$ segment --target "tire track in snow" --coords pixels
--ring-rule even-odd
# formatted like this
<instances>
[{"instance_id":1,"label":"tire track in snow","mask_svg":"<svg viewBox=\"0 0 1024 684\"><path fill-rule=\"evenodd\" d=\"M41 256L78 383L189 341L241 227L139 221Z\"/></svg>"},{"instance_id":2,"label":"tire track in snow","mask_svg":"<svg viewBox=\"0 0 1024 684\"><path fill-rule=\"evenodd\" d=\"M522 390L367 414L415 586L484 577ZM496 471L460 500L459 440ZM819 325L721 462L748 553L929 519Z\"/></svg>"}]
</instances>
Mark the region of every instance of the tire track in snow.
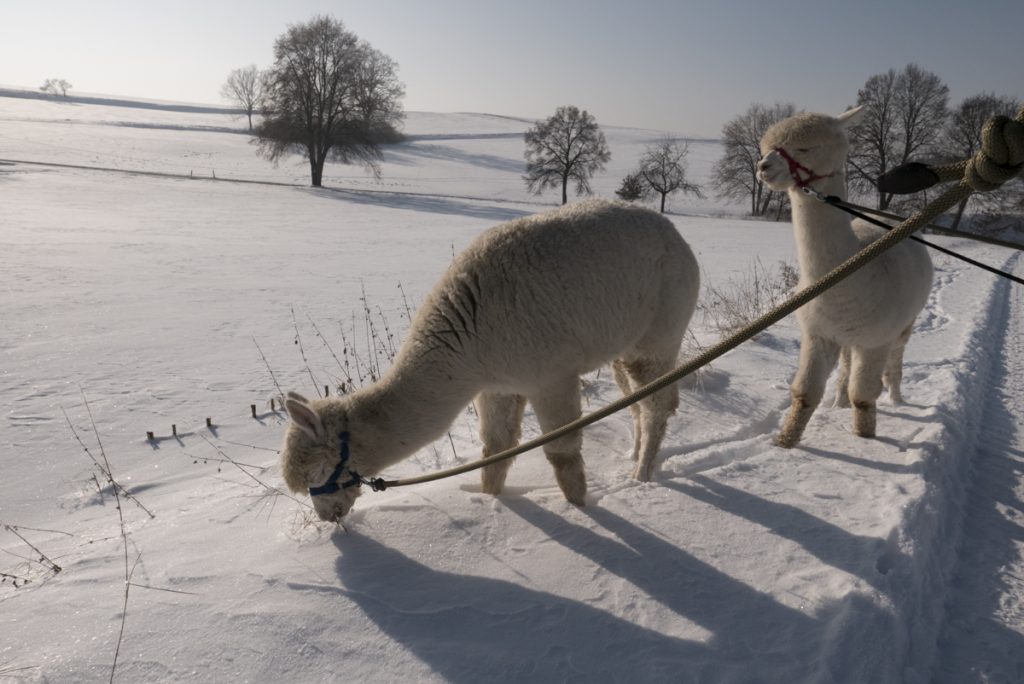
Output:
<instances>
[{"instance_id":1,"label":"tire track in snow","mask_svg":"<svg viewBox=\"0 0 1024 684\"><path fill-rule=\"evenodd\" d=\"M968 682L1024 682L1024 288L1009 286L1003 315L994 319L993 326L1003 325L1002 347L992 376L992 386L982 407L981 432L972 461L972 481L967 489L961 545L951 579L933 682L937 684Z\"/></svg>"}]
</instances>

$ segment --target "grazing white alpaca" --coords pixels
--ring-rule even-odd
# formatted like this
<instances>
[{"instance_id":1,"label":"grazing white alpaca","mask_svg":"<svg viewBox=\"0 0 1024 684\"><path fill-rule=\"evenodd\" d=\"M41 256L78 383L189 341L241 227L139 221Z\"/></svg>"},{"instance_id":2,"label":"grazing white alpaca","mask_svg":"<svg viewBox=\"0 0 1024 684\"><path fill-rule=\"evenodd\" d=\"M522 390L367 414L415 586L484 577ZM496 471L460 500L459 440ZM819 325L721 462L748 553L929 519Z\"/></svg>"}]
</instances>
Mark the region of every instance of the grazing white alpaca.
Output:
<instances>
[{"instance_id":1,"label":"grazing white alpaca","mask_svg":"<svg viewBox=\"0 0 1024 684\"><path fill-rule=\"evenodd\" d=\"M381 380L348 396L308 401L293 393L285 403L292 420L281 452L284 479L293 491L310 490L319 517L335 522L347 513L359 492L358 480L377 474L443 434L464 407L476 396L484 457L517 445L525 402L531 402L543 432L552 430L580 417L580 375L613 360L614 377L624 392L646 384L673 367L699 292L699 269L692 252L669 220L649 210L618 203L593 200L503 224L482 234L457 258L420 307L394 363ZM679 402L674 385L641 401L634 411L636 479L649 480L668 418ZM587 491L578 430L543 447L561 489L568 501L581 506ZM483 468L483 491L500 494L511 459Z\"/></svg>"},{"instance_id":2,"label":"grazing white alpaca","mask_svg":"<svg viewBox=\"0 0 1024 684\"><path fill-rule=\"evenodd\" d=\"M854 433L865 438L876 436L876 401L885 384L894 403L901 403L902 355L916 317L926 302L932 282L932 265L924 245L905 240L796 312L802 334L799 368L791 387L793 404L775 441L786 449L796 445L822 397L828 377L840 355L842 359L835 404L843 406L852 401ZM818 114L800 114L777 123L768 129L761 142L762 159L758 165L758 177L774 190L789 190L800 271L800 287L808 286L883 234L884 230L858 221L851 223L846 214L802 192L803 186L845 199L845 167L848 144L846 132L864 114L861 107L835 117Z\"/></svg>"}]
</instances>

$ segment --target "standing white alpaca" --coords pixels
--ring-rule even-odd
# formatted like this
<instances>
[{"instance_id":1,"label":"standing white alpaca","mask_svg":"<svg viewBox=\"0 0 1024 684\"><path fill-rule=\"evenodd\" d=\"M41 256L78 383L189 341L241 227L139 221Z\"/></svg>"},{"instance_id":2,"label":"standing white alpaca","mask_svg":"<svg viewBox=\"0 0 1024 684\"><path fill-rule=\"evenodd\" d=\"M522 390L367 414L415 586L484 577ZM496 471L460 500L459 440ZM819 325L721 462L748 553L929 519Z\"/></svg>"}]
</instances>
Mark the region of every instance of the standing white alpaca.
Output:
<instances>
[{"instance_id":1,"label":"standing white alpaca","mask_svg":"<svg viewBox=\"0 0 1024 684\"><path fill-rule=\"evenodd\" d=\"M348 396L308 401L293 393L285 403L292 420L281 452L284 479L294 492L309 489L319 518L336 522L349 511L360 489L357 483L404 459L443 434L464 407L476 396L484 457L517 445L525 402L531 402L543 432L553 430L581 416L580 375L613 360L614 377L624 393L650 382L673 367L699 292L699 268L690 249L669 220L649 210L618 203L593 200L503 224L482 234L457 258L420 307L394 363L381 380ZM678 407L678 392L673 385L645 399L634 409L636 479L649 480L669 415ZM579 430L543 447L567 501L583 506L586 487ZM484 492L501 493L511 459L484 467L482 474Z\"/></svg>"},{"instance_id":2,"label":"standing white alpaca","mask_svg":"<svg viewBox=\"0 0 1024 684\"><path fill-rule=\"evenodd\" d=\"M799 368L791 387L792 406L774 442L789 449L798 443L811 416L823 397L827 379L839 356L842 360L837 387L836 405L853 405L853 424L855 435L874 438L876 429L876 401L885 384L894 403L901 403L902 356L915 319L927 300L932 282L932 264L923 244L904 240L796 312L802 334ZM836 117L818 114L801 114L774 124L761 140L762 159L758 165L758 177L774 190L789 190L800 271L800 287L808 286L883 234L883 230L858 221L852 223L846 214L802 192L806 186L825 194L846 198L845 167L848 145L846 131L864 115L863 108L852 109Z\"/></svg>"}]
</instances>

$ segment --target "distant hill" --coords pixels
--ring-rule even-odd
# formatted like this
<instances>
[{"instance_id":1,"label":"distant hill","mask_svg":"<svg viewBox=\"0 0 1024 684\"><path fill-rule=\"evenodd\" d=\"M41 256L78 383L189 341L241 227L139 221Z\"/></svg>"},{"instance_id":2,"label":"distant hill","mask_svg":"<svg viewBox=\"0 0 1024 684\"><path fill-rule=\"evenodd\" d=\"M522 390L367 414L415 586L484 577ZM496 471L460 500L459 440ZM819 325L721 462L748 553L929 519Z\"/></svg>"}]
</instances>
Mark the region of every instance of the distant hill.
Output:
<instances>
[{"instance_id":1,"label":"distant hill","mask_svg":"<svg viewBox=\"0 0 1024 684\"><path fill-rule=\"evenodd\" d=\"M243 109L212 105L186 104L148 100L132 99L121 97L97 95L70 94L66 96L57 96L30 89L0 87L0 97L7 97L87 104L168 111L175 112L240 115L245 113Z\"/></svg>"}]
</instances>

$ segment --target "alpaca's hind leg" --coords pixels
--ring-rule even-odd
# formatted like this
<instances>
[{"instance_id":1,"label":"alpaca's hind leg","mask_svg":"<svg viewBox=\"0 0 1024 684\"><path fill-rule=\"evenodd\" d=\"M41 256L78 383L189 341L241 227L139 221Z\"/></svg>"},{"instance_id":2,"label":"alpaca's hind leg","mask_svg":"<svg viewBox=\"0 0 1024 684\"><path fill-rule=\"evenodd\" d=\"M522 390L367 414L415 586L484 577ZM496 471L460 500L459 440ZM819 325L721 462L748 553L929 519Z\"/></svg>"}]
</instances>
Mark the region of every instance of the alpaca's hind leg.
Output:
<instances>
[{"instance_id":1,"label":"alpaca's hind leg","mask_svg":"<svg viewBox=\"0 0 1024 684\"><path fill-rule=\"evenodd\" d=\"M849 395L849 383L851 356L851 351L849 346L843 346L840 352L839 363L839 371L836 384L836 392L833 406L839 408L849 408L851 405Z\"/></svg>"},{"instance_id":2,"label":"alpaca's hind leg","mask_svg":"<svg viewBox=\"0 0 1024 684\"><path fill-rule=\"evenodd\" d=\"M870 349L855 349L852 357L851 370L850 394L854 409L853 416L854 433L859 437L872 438L876 435L876 401L882 390L882 376L890 351L889 345L880 348Z\"/></svg>"},{"instance_id":3,"label":"alpaca's hind leg","mask_svg":"<svg viewBox=\"0 0 1024 684\"><path fill-rule=\"evenodd\" d=\"M674 413L679 404L678 387L674 383L639 402L642 439L639 446L639 456L633 477L640 481L650 481L654 470L655 459L659 451L665 434L668 417ZM667 361L663 362L652 359L647 359L628 362L625 367L632 383L637 386L646 385L671 369L671 363Z\"/></svg>"},{"instance_id":4,"label":"alpaca's hind leg","mask_svg":"<svg viewBox=\"0 0 1024 684\"><path fill-rule=\"evenodd\" d=\"M483 458L488 457L517 445L521 435L521 423L526 399L520 395L488 393L479 394L475 402L480 421L480 435L483 442ZM483 467L481 471L482 487L485 493L496 495L501 493L508 472L513 462L511 458Z\"/></svg>"},{"instance_id":5,"label":"alpaca's hind leg","mask_svg":"<svg viewBox=\"0 0 1024 684\"><path fill-rule=\"evenodd\" d=\"M774 439L776 445L790 449L798 443L810 418L823 396L828 377L835 365L840 349L836 343L820 338L805 335L801 343L799 368L791 386L792 404L781 429Z\"/></svg>"},{"instance_id":6,"label":"alpaca's hind leg","mask_svg":"<svg viewBox=\"0 0 1024 684\"><path fill-rule=\"evenodd\" d=\"M906 328L894 344L889 354L882 378L883 385L888 391L891 402L895 405L903 404L901 389L903 361L904 352L912 331L912 325Z\"/></svg>"},{"instance_id":7,"label":"alpaca's hind leg","mask_svg":"<svg viewBox=\"0 0 1024 684\"><path fill-rule=\"evenodd\" d=\"M624 396L631 394L635 389L626 370L624 362L620 360L613 361L612 367L614 378ZM638 404L633 404L629 407L633 419L634 443L632 455L632 460L637 461L640 456L642 432L641 410Z\"/></svg>"},{"instance_id":8,"label":"alpaca's hind leg","mask_svg":"<svg viewBox=\"0 0 1024 684\"><path fill-rule=\"evenodd\" d=\"M576 430L545 445L543 449L554 470L557 482L567 500L576 505L583 506L587 488L583 461L581 452L582 444L582 432ZM546 386L541 392L529 397L543 432L547 433L575 420L581 415L579 377L571 376Z\"/></svg>"}]
</instances>

